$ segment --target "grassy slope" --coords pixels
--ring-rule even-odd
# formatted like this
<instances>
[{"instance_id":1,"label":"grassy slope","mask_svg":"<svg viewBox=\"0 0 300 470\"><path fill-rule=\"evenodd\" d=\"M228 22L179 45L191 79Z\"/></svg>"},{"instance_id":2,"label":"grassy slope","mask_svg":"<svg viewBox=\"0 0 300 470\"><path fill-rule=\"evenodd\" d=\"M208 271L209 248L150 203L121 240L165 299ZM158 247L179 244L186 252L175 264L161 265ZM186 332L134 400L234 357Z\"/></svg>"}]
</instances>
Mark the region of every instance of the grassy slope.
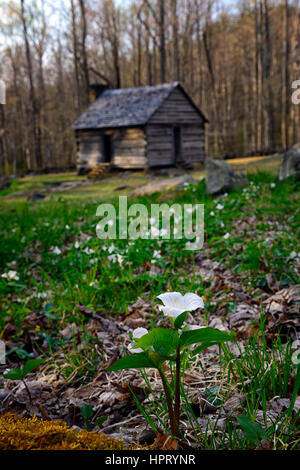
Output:
<instances>
[{"instance_id":1,"label":"grassy slope","mask_svg":"<svg viewBox=\"0 0 300 470\"><path fill-rule=\"evenodd\" d=\"M55 199L56 198L64 197L70 199L80 199L93 198L97 200L108 199L114 198L118 193L117 188L125 185L130 187L122 190L121 195L129 194L136 187L146 184L154 178L143 172L126 172L111 175L100 181L92 183L87 186L78 187L71 190L48 194ZM59 182L78 181L83 181L87 178L83 176L78 176L74 171L68 173L64 173L40 175L33 175L18 179L13 182L10 188L0 191L0 202L5 200L12 201L26 201L26 192L33 191L38 191L42 189L49 188L51 183ZM274 175L277 171L280 160L280 156L272 156L270 157L257 157L242 159L233 159L227 161L238 171L246 171L252 173L258 171L266 171L270 172ZM194 170L189 172L194 179L198 180L206 174L202 169L196 167ZM180 174L186 172L183 170L173 170L173 173ZM164 179L163 177L157 179Z\"/></svg>"}]
</instances>

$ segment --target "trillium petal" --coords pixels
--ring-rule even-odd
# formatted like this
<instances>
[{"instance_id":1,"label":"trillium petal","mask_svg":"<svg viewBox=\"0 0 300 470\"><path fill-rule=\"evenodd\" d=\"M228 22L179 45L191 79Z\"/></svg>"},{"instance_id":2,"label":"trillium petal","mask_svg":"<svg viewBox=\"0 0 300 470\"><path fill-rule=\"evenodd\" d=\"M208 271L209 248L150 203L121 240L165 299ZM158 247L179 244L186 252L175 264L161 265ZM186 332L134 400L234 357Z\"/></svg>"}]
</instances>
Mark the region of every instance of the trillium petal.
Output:
<instances>
[{"instance_id":1,"label":"trillium petal","mask_svg":"<svg viewBox=\"0 0 300 470\"><path fill-rule=\"evenodd\" d=\"M181 309L184 308L184 303L182 294L178 292L170 292L168 293L164 293L157 296L163 302L166 307L177 308Z\"/></svg>"},{"instance_id":2,"label":"trillium petal","mask_svg":"<svg viewBox=\"0 0 300 470\"><path fill-rule=\"evenodd\" d=\"M139 353L143 352L143 349L141 348L135 348L133 347L137 344L136 343L134 340L134 339L138 339L148 333L148 331L147 329L142 327L139 327L134 330L132 335L133 337L133 341L127 346L128 350L132 353Z\"/></svg>"},{"instance_id":3,"label":"trillium petal","mask_svg":"<svg viewBox=\"0 0 300 470\"><path fill-rule=\"evenodd\" d=\"M140 338L149 332L148 331L147 329L142 327L140 327L136 328L133 332L133 338Z\"/></svg>"},{"instance_id":4,"label":"trillium petal","mask_svg":"<svg viewBox=\"0 0 300 470\"><path fill-rule=\"evenodd\" d=\"M192 293L188 293L184 295L185 307L185 311L192 311L197 309L198 308L204 308L204 304L203 299L196 294Z\"/></svg>"},{"instance_id":5,"label":"trillium petal","mask_svg":"<svg viewBox=\"0 0 300 470\"><path fill-rule=\"evenodd\" d=\"M170 317L175 318L185 311L185 309L180 309L172 307L166 306L159 306L159 309L166 315Z\"/></svg>"},{"instance_id":6,"label":"trillium petal","mask_svg":"<svg viewBox=\"0 0 300 470\"><path fill-rule=\"evenodd\" d=\"M144 352L143 349L139 348L134 348L134 347L136 343L134 342L131 343L127 346L128 350L132 353L140 353Z\"/></svg>"}]
</instances>

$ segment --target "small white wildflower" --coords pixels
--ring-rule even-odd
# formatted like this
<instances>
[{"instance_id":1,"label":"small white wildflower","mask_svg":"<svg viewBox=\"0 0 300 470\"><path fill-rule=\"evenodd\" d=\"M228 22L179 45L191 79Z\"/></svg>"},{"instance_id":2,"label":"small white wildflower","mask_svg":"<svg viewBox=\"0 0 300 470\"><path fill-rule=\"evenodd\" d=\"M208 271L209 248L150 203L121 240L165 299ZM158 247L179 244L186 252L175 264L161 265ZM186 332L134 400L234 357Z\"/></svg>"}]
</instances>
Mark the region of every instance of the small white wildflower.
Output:
<instances>
[{"instance_id":1,"label":"small white wildflower","mask_svg":"<svg viewBox=\"0 0 300 470\"><path fill-rule=\"evenodd\" d=\"M157 250L154 250L153 254L153 258L160 259L161 257L161 251Z\"/></svg>"},{"instance_id":2,"label":"small white wildflower","mask_svg":"<svg viewBox=\"0 0 300 470\"><path fill-rule=\"evenodd\" d=\"M108 261L113 263L117 263L118 262L121 266L123 262L123 258L120 254L116 253L118 254L112 254L108 256Z\"/></svg>"},{"instance_id":3,"label":"small white wildflower","mask_svg":"<svg viewBox=\"0 0 300 470\"><path fill-rule=\"evenodd\" d=\"M95 251L91 248L86 247L83 251L88 255L95 253L93 252Z\"/></svg>"},{"instance_id":4,"label":"small white wildflower","mask_svg":"<svg viewBox=\"0 0 300 470\"><path fill-rule=\"evenodd\" d=\"M53 254L60 255L61 254L61 250L56 246L52 249Z\"/></svg>"},{"instance_id":5,"label":"small white wildflower","mask_svg":"<svg viewBox=\"0 0 300 470\"><path fill-rule=\"evenodd\" d=\"M230 237L230 234L227 232L224 236L223 238L226 240L227 239Z\"/></svg>"},{"instance_id":6,"label":"small white wildflower","mask_svg":"<svg viewBox=\"0 0 300 470\"><path fill-rule=\"evenodd\" d=\"M3 278L5 278L9 280L10 282L10 280L14 280L18 281L19 280L19 276L17 272L13 270L10 270L6 273L4 273L0 276Z\"/></svg>"},{"instance_id":7,"label":"small white wildflower","mask_svg":"<svg viewBox=\"0 0 300 470\"><path fill-rule=\"evenodd\" d=\"M114 244L113 244L109 246L108 251L110 254L114 251L115 251L116 247L115 248Z\"/></svg>"},{"instance_id":8,"label":"small white wildflower","mask_svg":"<svg viewBox=\"0 0 300 470\"><path fill-rule=\"evenodd\" d=\"M216 207L217 210L223 210L224 209L224 205L223 205L219 203L218 203Z\"/></svg>"}]
</instances>

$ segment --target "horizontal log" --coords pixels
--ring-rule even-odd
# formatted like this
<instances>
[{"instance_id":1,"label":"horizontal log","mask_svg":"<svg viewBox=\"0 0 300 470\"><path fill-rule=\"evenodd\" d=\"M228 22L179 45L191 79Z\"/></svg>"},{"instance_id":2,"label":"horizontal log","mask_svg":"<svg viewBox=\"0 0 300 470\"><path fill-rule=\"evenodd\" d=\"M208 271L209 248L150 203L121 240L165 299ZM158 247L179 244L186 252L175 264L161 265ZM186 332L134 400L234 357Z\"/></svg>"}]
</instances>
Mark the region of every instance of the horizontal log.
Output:
<instances>
[{"instance_id":1,"label":"horizontal log","mask_svg":"<svg viewBox=\"0 0 300 470\"><path fill-rule=\"evenodd\" d=\"M147 145L147 152L158 151L173 151L173 146L172 142L156 143L152 143L152 142Z\"/></svg>"},{"instance_id":2,"label":"horizontal log","mask_svg":"<svg viewBox=\"0 0 300 470\"><path fill-rule=\"evenodd\" d=\"M144 148L146 144L146 142L141 140L137 141L119 140L121 141L113 141L113 145L115 149L126 148Z\"/></svg>"},{"instance_id":3,"label":"horizontal log","mask_svg":"<svg viewBox=\"0 0 300 470\"><path fill-rule=\"evenodd\" d=\"M120 161L134 162L141 163L141 161L144 162L146 162L146 157L142 155L133 157L134 156L128 155L115 155L113 159L115 162Z\"/></svg>"}]
</instances>

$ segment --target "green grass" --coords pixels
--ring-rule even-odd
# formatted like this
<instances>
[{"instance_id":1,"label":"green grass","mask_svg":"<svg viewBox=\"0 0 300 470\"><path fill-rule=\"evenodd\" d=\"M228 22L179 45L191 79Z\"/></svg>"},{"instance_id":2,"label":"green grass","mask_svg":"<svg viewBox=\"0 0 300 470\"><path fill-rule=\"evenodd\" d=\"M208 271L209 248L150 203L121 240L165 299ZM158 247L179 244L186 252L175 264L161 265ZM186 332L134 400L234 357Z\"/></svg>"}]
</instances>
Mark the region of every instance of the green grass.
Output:
<instances>
[{"instance_id":1,"label":"green grass","mask_svg":"<svg viewBox=\"0 0 300 470\"><path fill-rule=\"evenodd\" d=\"M96 311L117 315L126 313L129 306L139 297L155 305L155 296L165 291L195 292L207 298L207 316L215 307L210 303L213 293L210 282L204 281L195 269L195 253L184 250L185 240L142 240L130 241L124 240L104 241L97 238L95 229L98 221L96 214L97 203L109 199L116 205L118 193L111 188L125 184L137 185L146 183L145 174L130 175L130 183L126 183L126 178L113 177L113 184L109 178L88 188L80 188L50 200L31 202L3 197L1 202L0 249L0 275L11 269L17 271L19 279L10 280L0 277L0 338L8 324L16 326L15 341L22 337L25 327L23 320L26 315L43 312L48 321L44 329L34 332L47 340L52 355L60 348L64 356L63 376L72 379L73 375L87 381L96 374L99 362L93 351L93 338L84 337L85 316L79 312L77 305L81 304ZM299 252L300 202L300 183L295 180L277 182L272 173L249 173L250 185L245 189L214 199L205 195L205 182L202 180L179 191L160 194L130 202L141 202L149 206L153 202L205 203L205 253L231 269L257 302L257 287L268 292L267 275L271 275L281 288L300 282L299 266L293 261L292 252ZM290 381L295 383L296 371L290 359L291 349L283 348L278 338L269 348L264 339L263 326L246 345L246 352L238 358L232 356L229 350L224 349L222 357L228 385L243 392L246 397L245 413L250 422L254 420L259 407L263 409L267 400L276 395L292 398L294 391ZM228 423L224 434L198 430L199 445L205 448L253 448L253 441L239 435L240 428ZM279 433L276 424L263 426L263 431L271 442L276 433L276 448L293 448L299 440L298 430L291 413L282 417ZM74 321L81 329L87 348L80 350L70 341L64 342L57 334L64 327ZM72 174L26 178L26 182L13 183L13 190L24 191L50 180L57 181L60 177L74 179ZM123 256L123 265L109 261L109 248L113 243L115 252ZM155 249L162 255L154 261L160 270L152 275L149 271ZM234 301L228 306L228 315L236 309ZM27 356L21 348L19 359L24 361ZM58 366L53 355L52 364L54 369ZM61 253L55 254L56 246Z\"/></svg>"}]
</instances>

